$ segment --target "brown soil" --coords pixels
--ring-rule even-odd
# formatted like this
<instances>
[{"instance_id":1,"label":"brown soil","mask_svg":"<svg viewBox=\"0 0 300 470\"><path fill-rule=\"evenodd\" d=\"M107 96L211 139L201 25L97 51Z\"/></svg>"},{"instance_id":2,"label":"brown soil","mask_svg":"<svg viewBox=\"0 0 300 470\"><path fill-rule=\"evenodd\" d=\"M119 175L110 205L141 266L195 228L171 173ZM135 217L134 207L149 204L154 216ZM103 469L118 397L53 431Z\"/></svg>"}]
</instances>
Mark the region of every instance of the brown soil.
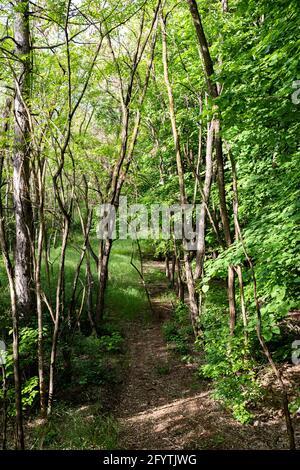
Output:
<instances>
[{"instance_id":1,"label":"brown soil","mask_svg":"<svg viewBox=\"0 0 300 470\"><path fill-rule=\"evenodd\" d=\"M171 304L160 297L167 289L167 284L151 285L151 296L153 308L153 317L148 323L141 319L127 325L127 342L129 350L129 365L114 413L120 424L119 449L163 449L266 449L287 448L287 442L284 421L280 412L273 413L266 421L258 420L252 425L243 425L236 421L228 411L212 398L209 382L196 377L196 366L184 363L181 358L168 349L161 332L161 325L170 314ZM155 262L157 269L163 269L162 264ZM153 268L153 262L146 265L146 269Z\"/></svg>"}]
</instances>

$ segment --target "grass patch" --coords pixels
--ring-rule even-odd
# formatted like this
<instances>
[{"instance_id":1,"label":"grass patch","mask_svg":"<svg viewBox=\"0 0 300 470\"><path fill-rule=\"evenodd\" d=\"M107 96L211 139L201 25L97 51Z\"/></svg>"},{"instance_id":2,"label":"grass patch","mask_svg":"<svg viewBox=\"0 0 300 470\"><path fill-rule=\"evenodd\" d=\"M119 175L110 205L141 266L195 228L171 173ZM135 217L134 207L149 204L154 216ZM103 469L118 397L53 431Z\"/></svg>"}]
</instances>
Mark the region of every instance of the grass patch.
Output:
<instances>
[{"instance_id":1,"label":"grass patch","mask_svg":"<svg viewBox=\"0 0 300 470\"><path fill-rule=\"evenodd\" d=\"M98 405L86 406L82 406L76 409L61 404L56 407L50 420L45 424L40 424L34 421L29 424L32 430L31 441L32 439L31 449L75 450L111 450L117 447L118 424L114 418L109 414L105 415Z\"/></svg>"},{"instance_id":2,"label":"grass patch","mask_svg":"<svg viewBox=\"0 0 300 470\"><path fill-rule=\"evenodd\" d=\"M149 313L147 298L139 276L135 269L130 265L130 261L132 249L132 241L117 241L113 244L109 266L109 280L106 295L106 317L113 315L114 321L121 322L125 320L133 320L137 317L146 318ZM139 259L134 259L135 264L139 267Z\"/></svg>"}]
</instances>

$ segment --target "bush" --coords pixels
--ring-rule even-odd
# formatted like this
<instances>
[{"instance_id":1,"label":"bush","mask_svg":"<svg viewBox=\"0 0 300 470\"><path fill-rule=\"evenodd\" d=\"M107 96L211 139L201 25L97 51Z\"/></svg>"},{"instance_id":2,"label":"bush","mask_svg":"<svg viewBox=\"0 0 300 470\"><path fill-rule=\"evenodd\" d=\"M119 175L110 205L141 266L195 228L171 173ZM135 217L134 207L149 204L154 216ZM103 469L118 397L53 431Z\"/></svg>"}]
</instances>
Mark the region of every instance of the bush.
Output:
<instances>
[{"instance_id":1,"label":"bush","mask_svg":"<svg viewBox=\"0 0 300 470\"><path fill-rule=\"evenodd\" d=\"M205 306L202 317L203 337L199 340L198 345L204 349L205 357L205 364L198 369L200 375L213 380L214 392L215 398L221 401L226 407L232 411L234 417L243 424L252 422L253 417L250 409L250 405L257 401L261 395L261 390L256 379L256 371L257 363L253 357L253 350L257 345L257 339L255 333L251 330L249 333L248 347L245 346L245 342L243 329L240 318L238 319L234 337L231 337L229 333L226 291L221 284L216 282L211 284L210 288L205 300Z\"/></svg>"},{"instance_id":2,"label":"bush","mask_svg":"<svg viewBox=\"0 0 300 470\"><path fill-rule=\"evenodd\" d=\"M45 449L76 450L97 449L104 450L115 449L117 444L118 427L117 423L112 416L104 414L98 406L85 406L77 409L69 408L65 405L61 404L54 409L53 414L47 424L34 428L33 432L35 440L35 444Z\"/></svg>"},{"instance_id":3,"label":"bush","mask_svg":"<svg viewBox=\"0 0 300 470\"><path fill-rule=\"evenodd\" d=\"M36 355L38 332L36 328L24 327L20 328L19 335L20 368L23 372L22 391L22 401L23 411L27 410L36 404L38 392L38 381L36 361ZM13 361L12 344L9 344L7 349L6 360L7 395L8 409L8 416L15 416L15 408L13 374ZM0 401L3 400L3 391L1 387L0 392Z\"/></svg>"},{"instance_id":4,"label":"bush","mask_svg":"<svg viewBox=\"0 0 300 470\"><path fill-rule=\"evenodd\" d=\"M173 312L171 320L164 323L162 327L163 335L167 343L174 346L175 351L182 355L187 355L190 351L190 346L193 336L193 330L190 324L187 306L181 302L178 302Z\"/></svg>"},{"instance_id":5,"label":"bush","mask_svg":"<svg viewBox=\"0 0 300 470\"><path fill-rule=\"evenodd\" d=\"M99 340L99 344L101 349L106 352L117 353L121 352L121 350L124 340L119 332L115 332L110 336L106 336L108 335L102 336Z\"/></svg>"}]
</instances>

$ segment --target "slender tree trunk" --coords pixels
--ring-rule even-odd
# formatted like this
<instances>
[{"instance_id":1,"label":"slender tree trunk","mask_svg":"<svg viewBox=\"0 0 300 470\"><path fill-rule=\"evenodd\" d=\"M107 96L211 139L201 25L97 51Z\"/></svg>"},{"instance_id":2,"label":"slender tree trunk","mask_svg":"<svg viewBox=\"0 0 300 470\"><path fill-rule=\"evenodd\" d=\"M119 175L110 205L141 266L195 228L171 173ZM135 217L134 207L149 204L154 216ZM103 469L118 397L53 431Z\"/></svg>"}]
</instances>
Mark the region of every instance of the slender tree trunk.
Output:
<instances>
[{"instance_id":1,"label":"slender tree trunk","mask_svg":"<svg viewBox=\"0 0 300 470\"><path fill-rule=\"evenodd\" d=\"M32 206L30 198L30 126L30 89L31 71L29 17L29 1L17 0L17 6L15 9L15 25L14 23L16 47L15 53L20 60L19 65L19 71L15 78L15 87L14 110L15 120L14 133L15 137L14 146L13 169L13 185L15 212L16 234L15 259L15 286L18 315L22 317L28 318L34 313L33 286L33 276L32 272L33 264L31 246L33 235L33 217Z\"/></svg>"},{"instance_id":2,"label":"slender tree trunk","mask_svg":"<svg viewBox=\"0 0 300 470\"><path fill-rule=\"evenodd\" d=\"M113 241L110 238L104 241L101 255L99 260L98 279L99 286L97 299L96 312L96 324L99 325L102 320L104 311L105 292L106 290L108 275L108 269L109 259Z\"/></svg>"},{"instance_id":3,"label":"slender tree trunk","mask_svg":"<svg viewBox=\"0 0 300 470\"><path fill-rule=\"evenodd\" d=\"M182 279L181 264L180 258L177 255L176 259L176 263L177 279L177 295L180 301L183 302L184 302L185 298L184 285L184 283Z\"/></svg>"},{"instance_id":4,"label":"slender tree trunk","mask_svg":"<svg viewBox=\"0 0 300 470\"><path fill-rule=\"evenodd\" d=\"M219 199L220 211L226 245L228 247L232 244L229 219L226 201L226 196L224 176L224 168L223 153L221 133L220 111L217 104L214 102L214 110L216 115L215 122L215 140L217 171L217 179L219 194ZM202 59L204 67L204 72L208 90L210 97L214 100L219 96L219 92L217 84L212 79L214 72L214 67L205 33L203 27L196 0L187 0L190 10L198 40ZM228 296L230 316L230 332L234 331L234 323L236 316L235 293L234 289L235 281L235 271L233 266L228 266Z\"/></svg>"},{"instance_id":5,"label":"slender tree trunk","mask_svg":"<svg viewBox=\"0 0 300 470\"><path fill-rule=\"evenodd\" d=\"M176 279L176 294L180 301L184 302L184 293L185 295L184 288L184 283L182 278L182 274L180 257L180 253L177 247L175 237L172 233L173 239L174 256L175 262L175 269L177 274Z\"/></svg>"},{"instance_id":6,"label":"slender tree trunk","mask_svg":"<svg viewBox=\"0 0 300 470\"><path fill-rule=\"evenodd\" d=\"M214 122L212 121L208 126L207 134L206 155L205 178L202 195L202 201L200 209L198 229L197 231L198 241L197 245L196 262L196 266L194 274L194 278L195 280L200 278L202 274L205 252L205 233L206 207L208 203L209 198L212 179L213 167L212 153L213 151L214 127Z\"/></svg>"},{"instance_id":7,"label":"slender tree trunk","mask_svg":"<svg viewBox=\"0 0 300 470\"><path fill-rule=\"evenodd\" d=\"M219 194L219 198L220 212L224 233L225 241L228 247L232 244L230 229L229 218L226 201L226 195L224 175L223 149L222 139L220 135L220 120L216 118L215 123L215 144L216 150L217 172L217 178Z\"/></svg>"},{"instance_id":8,"label":"slender tree trunk","mask_svg":"<svg viewBox=\"0 0 300 470\"><path fill-rule=\"evenodd\" d=\"M223 13L228 12L228 0L221 0L222 2L222 11L225 12Z\"/></svg>"},{"instance_id":9,"label":"slender tree trunk","mask_svg":"<svg viewBox=\"0 0 300 470\"><path fill-rule=\"evenodd\" d=\"M169 110L173 136L175 149L177 170L180 195L180 202L183 207L187 202L185 187L184 175L180 142L176 121L175 105L172 88L169 77L168 60L167 38L166 27L166 20L163 16L163 12L161 12L162 48L162 56L164 71L164 78L169 100ZM184 237L183 241L185 273L189 297L189 308L191 321L195 335L197 335L198 325L198 310L197 299L191 264L188 249L188 245Z\"/></svg>"},{"instance_id":10,"label":"slender tree trunk","mask_svg":"<svg viewBox=\"0 0 300 470\"><path fill-rule=\"evenodd\" d=\"M44 214L44 173L46 166L45 162L39 163L37 179L38 201L39 227L37 241L37 253L35 263L35 274L36 296L36 304L38 323L38 369L39 381L40 403L40 409L42 417L45 417L47 413L46 398L45 386L44 367L43 333L43 317L42 298L41 275L41 268L43 252L43 246L45 229Z\"/></svg>"},{"instance_id":11,"label":"slender tree trunk","mask_svg":"<svg viewBox=\"0 0 300 470\"><path fill-rule=\"evenodd\" d=\"M240 265L239 265L235 268L237 273L239 285L240 299L242 318L244 330L245 346L249 345L248 344L248 333L247 329L248 325L248 320L246 306L244 291L244 285L243 280L242 269Z\"/></svg>"},{"instance_id":12,"label":"slender tree trunk","mask_svg":"<svg viewBox=\"0 0 300 470\"><path fill-rule=\"evenodd\" d=\"M170 279L171 286L172 288L174 287L175 277L176 261L176 257L174 253L172 255L171 262Z\"/></svg>"},{"instance_id":13,"label":"slender tree trunk","mask_svg":"<svg viewBox=\"0 0 300 470\"><path fill-rule=\"evenodd\" d=\"M2 372L2 388L3 396L2 400L3 404L2 417L2 450L6 450L7 436L7 386L6 369L5 364L2 364L1 368Z\"/></svg>"},{"instance_id":14,"label":"slender tree trunk","mask_svg":"<svg viewBox=\"0 0 300 470\"><path fill-rule=\"evenodd\" d=\"M229 311L229 321L230 335L233 336L234 334L235 327L236 323L236 318L235 297L235 272L234 267L230 265L229 267L228 265L228 289Z\"/></svg>"},{"instance_id":15,"label":"slender tree trunk","mask_svg":"<svg viewBox=\"0 0 300 470\"><path fill-rule=\"evenodd\" d=\"M170 255L166 254L165 259L165 274L168 280L170 280L171 275L170 272L170 261L169 256Z\"/></svg>"},{"instance_id":16,"label":"slender tree trunk","mask_svg":"<svg viewBox=\"0 0 300 470\"><path fill-rule=\"evenodd\" d=\"M233 212L234 218L235 236L235 240L238 241L239 239L239 232L238 209L239 202L238 197L238 190L236 168L235 161L233 156L230 151L228 151L229 155L231 164L232 174L233 200ZM240 265L235 267L238 278L240 297L241 308L244 331L245 344L247 347L248 341L248 334L247 330L248 322L245 299L243 282L242 269Z\"/></svg>"},{"instance_id":17,"label":"slender tree trunk","mask_svg":"<svg viewBox=\"0 0 300 470\"><path fill-rule=\"evenodd\" d=\"M0 237L1 247L7 274L8 274L9 286L11 302L11 311L13 331L13 360L14 382L16 417L16 430L15 441L16 449L20 450L24 449L23 415L22 406L22 390L20 369L19 346L19 323L16 296L13 275L13 269L9 258L3 223L2 212L2 206L1 208Z\"/></svg>"},{"instance_id":18,"label":"slender tree trunk","mask_svg":"<svg viewBox=\"0 0 300 470\"><path fill-rule=\"evenodd\" d=\"M60 259L60 265L57 284L56 295L56 306L54 323L54 327L52 337L52 343L50 360L49 377L49 392L47 408L47 414L50 415L52 410L53 400L54 396L55 374L56 361L57 353L57 348L62 307L63 309L62 300L62 296L64 280L64 274L65 258L68 238L70 225L70 220L66 216L64 219L63 234L62 245Z\"/></svg>"},{"instance_id":19,"label":"slender tree trunk","mask_svg":"<svg viewBox=\"0 0 300 470\"><path fill-rule=\"evenodd\" d=\"M93 278L91 268L90 259L90 255L89 251L87 251L86 256L86 271L87 293L87 313L91 328L92 334L92 335L96 336L96 327L93 315L93 283L94 285Z\"/></svg>"},{"instance_id":20,"label":"slender tree trunk","mask_svg":"<svg viewBox=\"0 0 300 470\"><path fill-rule=\"evenodd\" d=\"M201 94L198 99L199 103L199 112L200 116L199 120L198 141L198 149L197 158L196 171L196 175L194 187L193 203L195 206L198 192L198 186L201 182L200 177L200 171L202 160L203 147L202 143L203 125L202 120L203 104L203 100Z\"/></svg>"},{"instance_id":21,"label":"slender tree trunk","mask_svg":"<svg viewBox=\"0 0 300 470\"><path fill-rule=\"evenodd\" d=\"M14 271L9 254L9 247L6 234L5 220L3 210L1 189L3 185L2 179L5 153L1 148L0 155L0 241L3 259L8 278L11 304L11 314L13 330L13 364L14 386L15 396L16 418L16 431L15 444L17 449L24 449L23 415L22 406L22 394L19 353L19 313L17 308L17 304ZM11 104L10 100L7 100L3 115L3 127L2 130L4 138L8 128L8 121L10 113Z\"/></svg>"}]
</instances>

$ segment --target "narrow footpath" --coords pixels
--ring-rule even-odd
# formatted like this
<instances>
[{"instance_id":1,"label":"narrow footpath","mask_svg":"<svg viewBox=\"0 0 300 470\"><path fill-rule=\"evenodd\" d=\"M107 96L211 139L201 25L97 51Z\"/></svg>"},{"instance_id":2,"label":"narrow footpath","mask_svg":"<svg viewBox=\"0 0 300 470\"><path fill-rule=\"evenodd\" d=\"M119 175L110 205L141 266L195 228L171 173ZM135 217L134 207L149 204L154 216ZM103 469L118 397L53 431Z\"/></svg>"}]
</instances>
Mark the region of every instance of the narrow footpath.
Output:
<instances>
[{"instance_id":1,"label":"narrow footpath","mask_svg":"<svg viewBox=\"0 0 300 470\"><path fill-rule=\"evenodd\" d=\"M124 449L164 450L171 449L266 449L286 448L286 443L284 423L281 418L253 425L243 425L232 418L231 414L212 398L212 393L209 382L196 377L196 365L189 365L181 361L181 358L168 349L163 337L161 328L163 323L170 315L172 306L163 294L168 290L167 282L159 281L150 287L153 310L153 318L148 321L141 319L128 324L127 333L127 342L129 349L129 366L114 413L120 425L119 448ZM158 262L145 264L146 271L154 268L163 270L163 265Z\"/></svg>"}]
</instances>

